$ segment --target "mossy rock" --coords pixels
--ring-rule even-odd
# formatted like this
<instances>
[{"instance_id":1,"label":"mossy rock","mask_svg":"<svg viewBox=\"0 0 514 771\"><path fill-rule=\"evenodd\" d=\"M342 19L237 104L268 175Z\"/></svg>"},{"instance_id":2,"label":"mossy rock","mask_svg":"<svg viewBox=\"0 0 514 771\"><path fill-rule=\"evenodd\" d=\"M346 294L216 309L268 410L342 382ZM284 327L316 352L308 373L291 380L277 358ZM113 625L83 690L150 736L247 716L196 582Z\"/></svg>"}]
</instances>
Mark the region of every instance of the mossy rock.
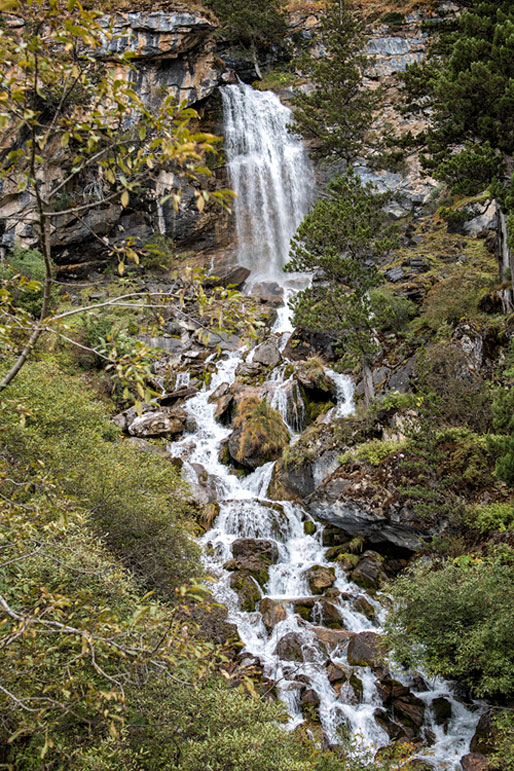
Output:
<instances>
[{"instance_id":1,"label":"mossy rock","mask_svg":"<svg viewBox=\"0 0 514 771\"><path fill-rule=\"evenodd\" d=\"M228 439L228 448L230 456L236 463L248 469L254 469L270 461L277 460L288 445L290 440L290 435L279 412L270 407L266 400L259 401L258 397L251 397L239 403L234 421L234 430Z\"/></svg>"},{"instance_id":2,"label":"mossy rock","mask_svg":"<svg viewBox=\"0 0 514 771\"><path fill-rule=\"evenodd\" d=\"M241 610L248 612L254 612L261 598L261 593L250 572L241 570L233 573L230 578L230 586L238 594Z\"/></svg>"}]
</instances>

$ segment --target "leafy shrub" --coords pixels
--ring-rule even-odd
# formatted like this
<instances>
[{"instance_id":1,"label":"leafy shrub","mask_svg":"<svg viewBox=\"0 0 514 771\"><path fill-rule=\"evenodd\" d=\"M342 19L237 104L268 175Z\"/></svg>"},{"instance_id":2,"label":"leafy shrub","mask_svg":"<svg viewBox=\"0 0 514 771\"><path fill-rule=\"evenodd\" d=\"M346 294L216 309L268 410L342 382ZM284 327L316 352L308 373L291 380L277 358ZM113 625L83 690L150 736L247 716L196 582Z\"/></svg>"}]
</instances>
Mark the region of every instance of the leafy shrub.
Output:
<instances>
[{"instance_id":1,"label":"leafy shrub","mask_svg":"<svg viewBox=\"0 0 514 771\"><path fill-rule=\"evenodd\" d=\"M9 281L17 275L24 276L32 282L37 282L37 286L24 286L20 284L13 285L12 291L17 305L18 305L34 317L38 317L41 312L43 294L42 285L45 278L45 268L43 256L38 250L15 248L12 253L8 255L5 262L0 264L0 278ZM52 288L51 299L54 303L57 294L55 288Z\"/></svg>"},{"instance_id":2,"label":"leafy shrub","mask_svg":"<svg viewBox=\"0 0 514 771\"><path fill-rule=\"evenodd\" d=\"M431 345L417 361L418 391L422 394L431 394L430 409L432 417L437 417L440 424L463 425L479 432L487 431L491 423L491 402L488 387L469 371L469 361L461 348L452 342L446 343L441 342Z\"/></svg>"},{"instance_id":3,"label":"leafy shrub","mask_svg":"<svg viewBox=\"0 0 514 771\"><path fill-rule=\"evenodd\" d=\"M33 463L42 464L59 480L59 488L67 495L72 495L92 515L92 523L117 555L146 582L148 588L156 590L163 596L171 598L176 587L188 581L199 569L197 548L189 537L187 491L173 467L157 453L144 453L121 442L120 432L108 421L103 405L96 401L78 379L64 375L57 367L47 363L29 363L16 380L17 399L30 405L32 416L21 431L17 421L17 415L12 415L3 437L10 452Z\"/></svg>"},{"instance_id":4,"label":"leafy shrub","mask_svg":"<svg viewBox=\"0 0 514 771\"><path fill-rule=\"evenodd\" d=\"M497 502L486 506L476 505L469 507L466 513L466 520L469 525L479 531L480 533L485 534L491 531L498 532L504 532L511 529L514 525L514 508L512 502L507 503Z\"/></svg>"},{"instance_id":5,"label":"leafy shrub","mask_svg":"<svg viewBox=\"0 0 514 771\"><path fill-rule=\"evenodd\" d=\"M371 290L370 294L376 327L383 332L392 332L399 333L407 327L409 321L416 314L416 307L414 303L406 298L395 294L391 290L382 287Z\"/></svg>"},{"instance_id":6,"label":"leafy shrub","mask_svg":"<svg viewBox=\"0 0 514 771\"><path fill-rule=\"evenodd\" d=\"M484 289L489 286L490 277L461 269L457 267L452 273L439 281L434 286L428 293L423 303L420 315L411 321L411 326L414 331L420 331L425 328L437 332L444 322L454 325L464 318L476 315L478 302Z\"/></svg>"},{"instance_id":7,"label":"leafy shrub","mask_svg":"<svg viewBox=\"0 0 514 771\"><path fill-rule=\"evenodd\" d=\"M419 562L390 587L395 603L387 621L387 640L401 664L410 666L424 662L430 674L459 680L468 686L476 696L511 696L514 692L514 593L505 590L514 582L514 551L505 547L485 558L468 555L443 563Z\"/></svg>"},{"instance_id":8,"label":"leafy shrub","mask_svg":"<svg viewBox=\"0 0 514 771\"><path fill-rule=\"evenodd\" d=\"M381 440L375 439L363 444L359 445L346 453L338 459L341 464L349 463L352 459L357 458L374 466L378 466L383 460L401 449L405 446L405 442L397 442L393 440Z\"/></svg>"}]
</instances>

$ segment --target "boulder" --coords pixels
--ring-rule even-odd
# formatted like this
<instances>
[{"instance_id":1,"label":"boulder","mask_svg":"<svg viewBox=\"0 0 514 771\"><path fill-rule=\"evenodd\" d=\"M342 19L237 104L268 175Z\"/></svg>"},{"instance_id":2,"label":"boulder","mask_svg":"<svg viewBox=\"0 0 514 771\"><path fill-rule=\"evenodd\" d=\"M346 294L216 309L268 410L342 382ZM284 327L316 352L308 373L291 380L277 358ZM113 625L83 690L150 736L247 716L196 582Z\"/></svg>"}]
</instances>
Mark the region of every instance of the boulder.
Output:
<instances>
[{"instance_id":1,"label":"boulder","mask_svg":"<svg viewBox=\"0 0 514 771\"><path fill-rule=\"evenodd\" d=\"M162 410L147 412L131 421L127 429L130 435L140 437L152 437L166 435L178 435L184 431L187 415L183 410L177 409L166 411Z\"/></svg>"},{"instance_id":2,"label":"boulder","mask_svg":"<svg viewBox=\"0 0 514 771\"><path fill-rule=\"evenodd\" d=\"M256 347L254 352L253 361L264 366L273 368L279 365L282 358L280 351L276 343L270 338Z\"/></svg>"},{"instance_id":3,"label":"boulder","mask_svg":"<svg viewBox=\"0 0 514 771\"><path fill-rule=\"evenodd\" d=\"M270 461L277 460L289 443L290 435L279 412L271 408L265 400L261 401L256 397L250 397L239 402L236 416L234 420L234 430L231 434L228 441L228 449L230 456L235 462L244 467L252 470Z\"/></svg>"},{"instance_id":4,"label":"boulder","mask_svg":"<svg viewBox=\"0 0 514 771\"><path fill-rule=\"evenodd\" d=\"M238 265L224 265L216 268L212 274L206 276L203 282L205 286L210 287L217 286L239 288L247 279L251 272L248 268Z\"/></svg>"},{"instance_id":5,"label":"boulder","mask_svg":"<svg viewBox=\"0 0 514 771\"><path fill-rule=\"evenodd\" d=\"M230 575L230 586L238 595L241 610L248 612L253 612L261 598L261 591L259 585L249 571L240 570Z\"/></svg>"},{"instance_id":6,"label":"boulder","mask_svg":"<svg viewBox=\"0 0 514 771\"><path fill-rule=\"evenodd\" d=\"M383 581L387 579L383 566L383 558L378 553L371 551L366 551L356 566L351 573L351 579L360 586L366 589L378 589Z\"/></svg>"},{"instance_id":7,"label":"boulder","mask_svg":"<svg viewBox=\"0 0 514 771\"><path fill-rule=\"evenodd\" d=\"M298 634L294 632L290 632L282 637L278 642L273 653L283 660L300 662L304 660L304 656L302 640Z\"/></svg>"},{"instance_id":8,"label":"boulder","mask_svg":"<svg viewBox=\"0 0 514 771\"><path fill-rule=\"evenodd\" d=\"M307 597L296 601L294 605L294 610L305 620L311 622L316 621L331 629L339 629L344 628L344 622L336 606L324 597L317 598Z\"/></svg>"},{"instance_id":9,"label":"boulder","mask_svg":"<svg viewBox=\"0 0 514 771\"><path fill-rule=\"evenodd\" d=\"M319 401L329 401L337 396L337 389L336 385L324 371L321 361L315 357L307 361L300 363L295 372L295 376L298 382L305 390L310 398Z\"/></svg>"},{"instance_id":10,"label":"boulder","mask_svg":"<svg viewBox=\"0 0 514 771\"><path fill-rule=\"evenodd\" d=\"M240 377L251 378L258 377L262 371L262 365L256 362L252 361L253 362L243 362L237 366L235 372L236 376Z\"/></svg>"},{"instance_id":11,"label":"boulder","mask_svg":"<svg viewBox=\"0 0 514 771\"><path fill-rule=\"evenodd\" d=\"M491 768L488 758L479 753L473 752L462 757L461 764L462 771L484 771Z\"/></svg>"},{"instance_id":12,"label":"boulder","mask_svg":"<svg viewBox=\"0 0 514 771\"><path fill-rule=\"evenodd\" d=\"M315 635L318 640L323 646L329 655L337 651L339 647L346 644L352 637L353 633L346 630L330 629L320 626L316 627L311 627L311 630Z\"/></svg>"},{"instance_id":13,"label":"boulder","mask_svg":"<svg viewBox=\"0 0 514 771\"><path fill-rule=\"evenodd\" d=\"M495 714L493 710L487 710L480 718L476 728L475 733L470 745L470 751L473 753L481 753L486 755L494 751L495 735L494 727L492 721Z\"/></svg>"},{"instance_id":14,"label":"boulder","mask_svg":"<svg viewBox=\"0 0 514 771\"><path fill-rule=\"evenodd\" d=\"M348 647L347 655L348 661L351 666L369 666L374 669L383 667L385 650L381 642L380 636L374 632L366 631L353 636Z\"/></svg>"},{"instance_id":15,"label":"boulder","mask_svg":"<svg viewBox=\"0 0 514 771\"><path fill-rule=\"evenodd\" d=\"M232 543L232 552L235 559L246 568L253 569L262 567L263 565L267 567L278 560L279 556L277 545L275 541L264 539L240 538Z\"/></svg>"},{"instance_id":16,"label":"boulder","mask_svg":"<svg viewBox=\"0 0 514 771\"><path fill-rule=\"evenodd\" d=\"M333 567L313 566L306 571L306 577L310 591L314 594L322 594L325 589L333 585L336 581L335 572Z\"/></svg>"},{"instance_id":17,"label":"boulder","mask_svg":"<svg viewBox=\"0 0 514 771\"><path fill-rule=\"evenodd\" d=\"M442 725L446 727L452 716L452 707L450 701L444 697L437 697L432 702L432 709L434 716L434 722L438 725Z\"/></svg>"},{"instance_id":18,"label":"boulder","mask_svg":"<svg viewBox=\"0 0 514 771\"><path fill-rule=\"evenodd\" d=\"M276 624L282 621L286 618L287 614L286 610L283 605L277 602L268 597L264 597L261 601L259 608L264 625L269 632L276 626Z\"/></svg>"}]
</instances>

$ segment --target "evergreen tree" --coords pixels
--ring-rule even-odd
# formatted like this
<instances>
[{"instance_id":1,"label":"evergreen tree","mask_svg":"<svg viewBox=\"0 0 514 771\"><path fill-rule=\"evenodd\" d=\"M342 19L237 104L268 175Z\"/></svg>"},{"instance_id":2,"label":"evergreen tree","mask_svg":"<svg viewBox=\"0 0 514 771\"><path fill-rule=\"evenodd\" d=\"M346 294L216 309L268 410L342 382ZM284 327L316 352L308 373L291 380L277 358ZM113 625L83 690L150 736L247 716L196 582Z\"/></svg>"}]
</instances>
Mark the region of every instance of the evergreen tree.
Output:
<instances>
[{"instance_id":1,"label":"evergreen tree","mask_svg":"<svg viewBox=\"0 0 514 771\"><path fill-rule=\"evenodd\" d=\"M315 141L315 151L323 156L334 155L349 160L355 157L362 149L364 136L371 123L372 112L376 102L376 95L362 89L362 78L369 59L363 52L365 41L361 22L341 5L330 5L323 19L320 32L320 44L327 54L320 58L305 56L300 61L299 70L313 83L314 91L308 95L297 89L294 96L293 128L303 136Z\"/></svg>"},{"instance_id":2,"label":"evergreen tree","mask_svg":"<svg viewBox=\"0 0 514 771\"><path fill-rule=\"evenodd\" d=\"M297 296L294 307L296 324L305 329L330 331L338 338L340 351L346 363L360 363L364 380L365 397L368 404L374 394L371 373L371 366L378 351L373 318L374 308L373 290L382 281L376 267L376 259L394 244L394 226L388 225L382 207L387 196L374 194L370 185L363 186L359 177L350 169L343 178L334 178L329 184L328 196L317 203L299 227L292 242L291 259L285 269L293 271L316 271L316 282Z\"/></svg>"},{"instance_id":3,"label":"evergreen tree","mask_svg":"<svg viewBox=\"0 0 514 771\"><path fill-rule=\"evenodd\" d=\"M222 26L224 31L231 40L244 46L250 50L252 58L259 79L261 75L258 59L258 53L266 49L272 44L280 41L284 36L286 29L286 21L278 0L226 0L208 0L207 4L217 16Z\"/></svg>"}]
</instances>

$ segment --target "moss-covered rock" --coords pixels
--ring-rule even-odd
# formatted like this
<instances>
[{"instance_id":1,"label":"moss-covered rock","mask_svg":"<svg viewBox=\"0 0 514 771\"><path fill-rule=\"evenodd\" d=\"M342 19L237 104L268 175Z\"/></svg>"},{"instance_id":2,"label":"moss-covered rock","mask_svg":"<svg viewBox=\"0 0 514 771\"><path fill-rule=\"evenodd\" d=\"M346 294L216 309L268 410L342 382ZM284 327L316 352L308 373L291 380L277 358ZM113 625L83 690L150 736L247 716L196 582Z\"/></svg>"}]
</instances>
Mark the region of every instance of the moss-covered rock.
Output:
<instances>
[{"instance_id":1,"label":"moss-covered rock","mask_svg":"<svg viewBox=\"0 0 514 771\"><path fill-rule=\"evenodd\" d=\"M289 443L290 435L279 412L270 407L265 399L261 401L256 397L250 397L239 402L236 416L234 420L234 430L229 438L228 447L230 457L238 464L249 469L254 469L267 462L277 460Z\"/></svg>"}]
</instances>

